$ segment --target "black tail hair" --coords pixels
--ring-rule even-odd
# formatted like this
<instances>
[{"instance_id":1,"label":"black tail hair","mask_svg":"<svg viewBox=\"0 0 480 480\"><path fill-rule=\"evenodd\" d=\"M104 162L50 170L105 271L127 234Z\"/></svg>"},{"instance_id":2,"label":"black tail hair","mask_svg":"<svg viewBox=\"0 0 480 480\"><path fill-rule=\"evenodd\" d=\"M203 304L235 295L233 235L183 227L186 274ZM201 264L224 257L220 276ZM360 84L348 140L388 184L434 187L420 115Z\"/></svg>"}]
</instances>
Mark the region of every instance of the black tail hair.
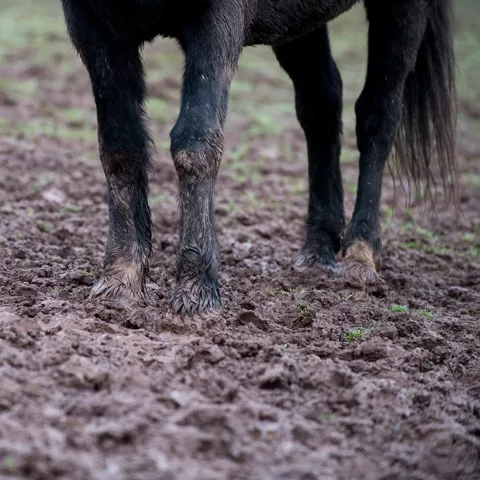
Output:
<instances>
[{"instance_id":1,"label":"black tail hair","mask_svg":"<svg viewBox=\"0 0 480 480\"><path fill-rule=\"evenodd\" d=\"M439 176L447 202L457 199L455 143L456 133L456 105L455 68L453 44L453 21L452 0L431 0L430 14L425 34L418 53L415 69L408 76L405 84L403 118L395 142L395 166L398 173L406 178L416 198L436 202Z\"/></svg>"}]
</instances>

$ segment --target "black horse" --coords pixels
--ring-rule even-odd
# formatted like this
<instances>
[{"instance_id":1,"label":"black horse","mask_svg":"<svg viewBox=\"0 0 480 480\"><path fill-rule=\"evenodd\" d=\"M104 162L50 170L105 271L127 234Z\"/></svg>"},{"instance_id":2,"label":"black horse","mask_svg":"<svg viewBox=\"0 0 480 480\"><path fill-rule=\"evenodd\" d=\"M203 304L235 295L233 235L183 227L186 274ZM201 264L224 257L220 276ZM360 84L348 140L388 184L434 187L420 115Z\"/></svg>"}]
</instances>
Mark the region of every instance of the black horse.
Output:
<instances>
[{"instance_id":1,"label":"black horse","mask_svg":"<svg viewBox=\"0 0 480 480\"><path fill-rule=\"evenodd\" d=\"M143 299L151 246L151 218L147 197L151 142L145 123L145 83L140 48L159 34L178 40L186 57L181 112L171 134L171 151L179 179L181 219L175 290L171 299L174 312L191 315L221 307L218 279L220 252L215 227L213 201L214 186L223 150L223 128L227 110L230 84L244 45L269 44L295 85L297 116L307 139L310 193L305 242L296 261L298 266L335 266L335 253L342 250L344 258L338 269L351 278L367 283L376 281L381 240L379 209L383 171L389 154L394 146L400 168L415 187L434 185L434 159L444 185L448 185L454 173L455 101L451 0L364 0L369 24L368 69L364 88L356 104L357 140L360 156L358 191L353 218L344 236L345 223L342 182L339 164L343 83L330 51L327 22L349 9L360 0L62 0L69 34L89 72L97 107L100 156L108 185L109 231L103 276L92 291L94 295Z\"/></svg>"}]
</instances>

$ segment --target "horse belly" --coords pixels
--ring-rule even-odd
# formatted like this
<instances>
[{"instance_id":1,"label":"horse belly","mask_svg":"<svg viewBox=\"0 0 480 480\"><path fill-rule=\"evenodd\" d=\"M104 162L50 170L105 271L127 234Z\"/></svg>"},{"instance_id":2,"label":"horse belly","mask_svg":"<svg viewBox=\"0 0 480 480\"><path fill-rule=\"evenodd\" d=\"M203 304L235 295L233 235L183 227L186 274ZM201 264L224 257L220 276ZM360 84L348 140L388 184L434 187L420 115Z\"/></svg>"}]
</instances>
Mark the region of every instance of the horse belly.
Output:
<instances>
[{"instance_id":1,"label":"horse belly","mask_svg":"<svg viewBox=\"0 0 480 480\"><path fill-rule=\"evenodd\" d=\"M310 32L333 19L349 9L361 0L258 0L256 8L246 33L246 45L261 44L267 44L272 45L282 43Z\"/></svg>"}]
</instances>

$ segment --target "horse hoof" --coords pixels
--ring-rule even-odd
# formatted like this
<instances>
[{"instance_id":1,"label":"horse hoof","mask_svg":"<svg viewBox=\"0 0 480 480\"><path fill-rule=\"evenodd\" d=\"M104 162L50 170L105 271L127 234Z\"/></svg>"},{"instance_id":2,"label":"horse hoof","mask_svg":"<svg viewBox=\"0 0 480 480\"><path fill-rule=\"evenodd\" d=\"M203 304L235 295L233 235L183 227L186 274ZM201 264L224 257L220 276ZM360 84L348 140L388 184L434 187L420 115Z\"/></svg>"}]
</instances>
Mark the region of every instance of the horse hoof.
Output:
<instances>
[{"instance_id":1,"label":"horse hoof","mask_svg":"<svg viewBox=\"0 0 480 480\"><path fill-rule=\"evenodd\" d=\"M100 297L119 301L123 306L128 307L138 306L147 304L148 298L147 292L145 286L145 281L142 276L136 277L129 275L122 275L119 270L113 274L105 274L100 279L93 287L90 294L90 298Z\"/></svg>"},{"instance_id":2,"label":"horse hoof","mask_svg":"<svg viewBox=\"0 0 480 480\"><path fill-rule=\"evenodd\" d=\"M368 285L374 285L380 282L380 278L377 272L379 268L379 262L374 253L373 249L365 242L358 241L346 250L343 261L337 266L336 271L347 280L353 283Z\"/></svg>"},{"instance_id":3,"label":"horse hoof","mask_svg":"<svg viewBox=\"0 0 480 480\"><path fill-rule=\"evenodd\" d=\"M379 275L375 270L368 266L351 260L347 260L342 262L337 266L336 271L348 281L357 284L370 285L374 285L379 283L380 279Z\"/></svg>"},{"instance_id":4,"label":"horse hoof","mask_svg":"<svg viewBox=\"0 0 480 480\"><path fill-rule=\"evenodd\" d=\"M181 281L176 285L171 302L173 313L193 317L201 314L213 312L220 310L222 305L221 302L219 289L217 283L196 278L188 281Z\"/></svg>"},{"instance_id":5,"label":"horse hoof","mask_svg":"<svg viewBox=\"0 0 480 480\"><path fill-rule=\"evenodd\" d=\"M295 257L293 265L294 269L301 272L311 268L316 268L334 270L335 268L335 259L332 251L328 248L322 249L311 249L305 248Z\"/></svg>"}]
</instances>

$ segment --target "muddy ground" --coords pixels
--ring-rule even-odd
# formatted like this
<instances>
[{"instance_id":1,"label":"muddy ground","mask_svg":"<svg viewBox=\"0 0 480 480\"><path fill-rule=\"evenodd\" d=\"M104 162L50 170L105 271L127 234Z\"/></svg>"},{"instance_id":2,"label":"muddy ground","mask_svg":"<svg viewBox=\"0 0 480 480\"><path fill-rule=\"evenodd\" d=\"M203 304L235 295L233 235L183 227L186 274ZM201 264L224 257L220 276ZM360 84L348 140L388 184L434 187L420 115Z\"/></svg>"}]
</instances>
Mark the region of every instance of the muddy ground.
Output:
<instances>
[{"instance_id":1,"label":"muddy ground","mask_svg":"<svg viewBox=\"0 0 480 480\"><path fill-rule=\"evenodd\" d=\"M384 249L382 256L383 285L366 289L356 288L330 273L319 271L295 272L291 263L302 242L307 199L305 145L293 111L291 85L266 48L246 51L233 88L225 157L217 185L216 210L222 250L223 313L194 321L175 318L168 312L179 220L176 204L176 175L168 153L168 134L177 113L182 59L172 42L159 41L145 51L149 82L151 125L157 144L151 187L151 201L155 230L150 288L151 306L129 312L108 301L89 300L89 291L101 271L107 230L105 183L96 152L95 113L87 75L67 41L58 5L54 1L28 2L29 16L17 2L1 0L0 46L0 478L92 480L353 480L472 480L480 478L480 112L478 40L471 1L458 2L457 48L460 78L459 156L462 217L452 208L438 208L434 218L404 209L401 190L386 176L383 207ZM352 211L357 171L352 105L361 87L365 59L363 11L359 8L332 25L333 46L345 83L345 116L343 166L348 214Z\"/></svg>"}]
</instances>

